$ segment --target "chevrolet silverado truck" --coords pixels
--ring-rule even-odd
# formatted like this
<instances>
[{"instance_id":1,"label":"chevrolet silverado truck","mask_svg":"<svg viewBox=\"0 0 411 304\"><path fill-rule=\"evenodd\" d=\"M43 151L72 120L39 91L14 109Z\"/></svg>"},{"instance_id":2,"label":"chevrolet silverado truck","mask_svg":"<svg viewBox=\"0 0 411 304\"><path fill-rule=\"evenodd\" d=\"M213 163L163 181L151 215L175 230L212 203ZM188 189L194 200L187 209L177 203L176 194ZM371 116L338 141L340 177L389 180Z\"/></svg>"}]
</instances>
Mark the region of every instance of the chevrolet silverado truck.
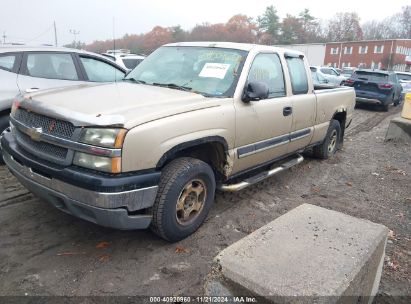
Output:
<instances>
[{"instance_id":1,"label":"chevrolet silverado truck","mask_svg":"<svg viewBox=\"0 0 411 304\"><path fill-rule=\"evenodd\" d=\"M325 159L333 156L343 143L344 132L352 120L355 102L354 88L344 87L334 89L314 90L309 65L303 53L269 46L215 42L169 44L157 49L118 84L90 84L30 93L14 101L10 117L10 128L1 138L4 160L10 170L25 187L63 211L97 224L118 229L143 229L149 227L162 238L173 242L183 239L198 229L205 219L212 205L216 189L223 191L237 191L302 162L301 152L311 149L314 156Z\"/></svg>"}]
</instances>

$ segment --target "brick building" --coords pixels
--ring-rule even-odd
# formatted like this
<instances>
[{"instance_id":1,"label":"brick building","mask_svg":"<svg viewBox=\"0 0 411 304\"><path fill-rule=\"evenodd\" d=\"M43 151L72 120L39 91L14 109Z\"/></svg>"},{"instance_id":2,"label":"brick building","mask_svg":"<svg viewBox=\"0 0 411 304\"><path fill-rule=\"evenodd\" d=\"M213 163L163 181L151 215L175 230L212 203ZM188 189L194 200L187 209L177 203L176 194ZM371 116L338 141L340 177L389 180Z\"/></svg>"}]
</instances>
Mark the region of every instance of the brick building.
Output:
<instances>
[{"instance_id":1,"label":"brick building","mask_svg":"<svg viewBox=\"0 0 411 304\"><path fill-rule=\"evenodd\" d=\"M327 65L340 68L347 67L376 68L389 70L406 71L410 70L411 65L408 59L411 54L411 39L393 39L389 40L358 41L354 42L338 42L326 43L325 50L324 65Z\"/></svg>"}]
</instances>

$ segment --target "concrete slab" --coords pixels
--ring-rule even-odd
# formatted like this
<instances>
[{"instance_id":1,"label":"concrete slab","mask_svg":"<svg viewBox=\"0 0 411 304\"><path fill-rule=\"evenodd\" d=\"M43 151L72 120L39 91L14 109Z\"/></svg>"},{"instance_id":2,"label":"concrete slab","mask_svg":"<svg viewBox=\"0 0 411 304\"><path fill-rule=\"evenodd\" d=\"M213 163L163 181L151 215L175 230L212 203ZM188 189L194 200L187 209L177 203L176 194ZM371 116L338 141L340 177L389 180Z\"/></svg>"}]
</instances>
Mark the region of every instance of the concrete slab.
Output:
<instances>
[{"instance_id":1,"label":"concrete slab","mask_svg":"<svg viewBox=\"0 0 411 304\"><path fill-rule=\"evenodd\" d=\"M308 204L303 204L223 250L216 258L217 266L224 280L231 282L235 286L239 286L257 296L261 296L272 301L284 303L295 302L335 303L339 302L360 303L370 302L370 296L374 296L377 292L381 274L388 230L385 226L312 205Z\"/></svg>"},{"instance_id":2,"label":"concrete slab","mask_svg":"<svg viewBox=\"0 0 411 304\"><path fill-rule=\"evenodd\" d=\"M385 141L407 142L411 143L411 120L400 117L399 117L392 119L387 130Z\"/></svg>"}]
</instances>

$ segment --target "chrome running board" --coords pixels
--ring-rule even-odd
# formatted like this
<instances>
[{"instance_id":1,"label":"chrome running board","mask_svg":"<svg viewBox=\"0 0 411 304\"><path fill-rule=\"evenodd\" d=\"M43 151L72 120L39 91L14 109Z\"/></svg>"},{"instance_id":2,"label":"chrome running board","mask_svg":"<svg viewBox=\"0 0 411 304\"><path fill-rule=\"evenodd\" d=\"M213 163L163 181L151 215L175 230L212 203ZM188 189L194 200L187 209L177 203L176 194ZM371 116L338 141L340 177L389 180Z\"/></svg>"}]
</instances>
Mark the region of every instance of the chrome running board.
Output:
<instances>
[{"instance_id":1,"label":"chrome running board","mask_svg":"<svg viewBox=\"0 0 411 304\"><path fill-rule=\"evenodd\" d=\"M256 175L248 178L238 183L234 184L223 184L218 187L219 190L227 192L235 192L243 189L249 186L259 182L274 175L292 167L301 163L305 159L299 154L297 154L296 157L286 162L275 168L259 173Z\"/></svg>"}]
</instances>

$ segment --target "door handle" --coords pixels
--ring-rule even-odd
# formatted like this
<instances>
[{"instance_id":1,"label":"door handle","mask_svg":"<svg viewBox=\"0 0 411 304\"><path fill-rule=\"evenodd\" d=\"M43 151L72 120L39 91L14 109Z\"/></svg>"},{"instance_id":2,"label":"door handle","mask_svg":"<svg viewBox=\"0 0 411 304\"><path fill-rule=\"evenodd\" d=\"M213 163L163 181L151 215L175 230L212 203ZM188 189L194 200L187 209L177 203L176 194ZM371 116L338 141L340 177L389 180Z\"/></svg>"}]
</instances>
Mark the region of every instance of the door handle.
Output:
<instances>
[{"instance_id":1,"label":"door handle","mask_svg":"<svg viewBox=\"0 0 411 304\"><path fill-rule=\"evenodd\" d=\"M288 116L292 114L292 107L284 107L283 110L283 116Z\"/></svg>"},{"instance_id":2,"label":"door handle","mask_svg":"<svg viewBox=\"0 0 411 304\"><path fill-rule=\"evenodd\" d=\"M27 93L31 93L35 92L39 90L39 88L29 88L24 91Z\"/></svg>"}]
</instances>

